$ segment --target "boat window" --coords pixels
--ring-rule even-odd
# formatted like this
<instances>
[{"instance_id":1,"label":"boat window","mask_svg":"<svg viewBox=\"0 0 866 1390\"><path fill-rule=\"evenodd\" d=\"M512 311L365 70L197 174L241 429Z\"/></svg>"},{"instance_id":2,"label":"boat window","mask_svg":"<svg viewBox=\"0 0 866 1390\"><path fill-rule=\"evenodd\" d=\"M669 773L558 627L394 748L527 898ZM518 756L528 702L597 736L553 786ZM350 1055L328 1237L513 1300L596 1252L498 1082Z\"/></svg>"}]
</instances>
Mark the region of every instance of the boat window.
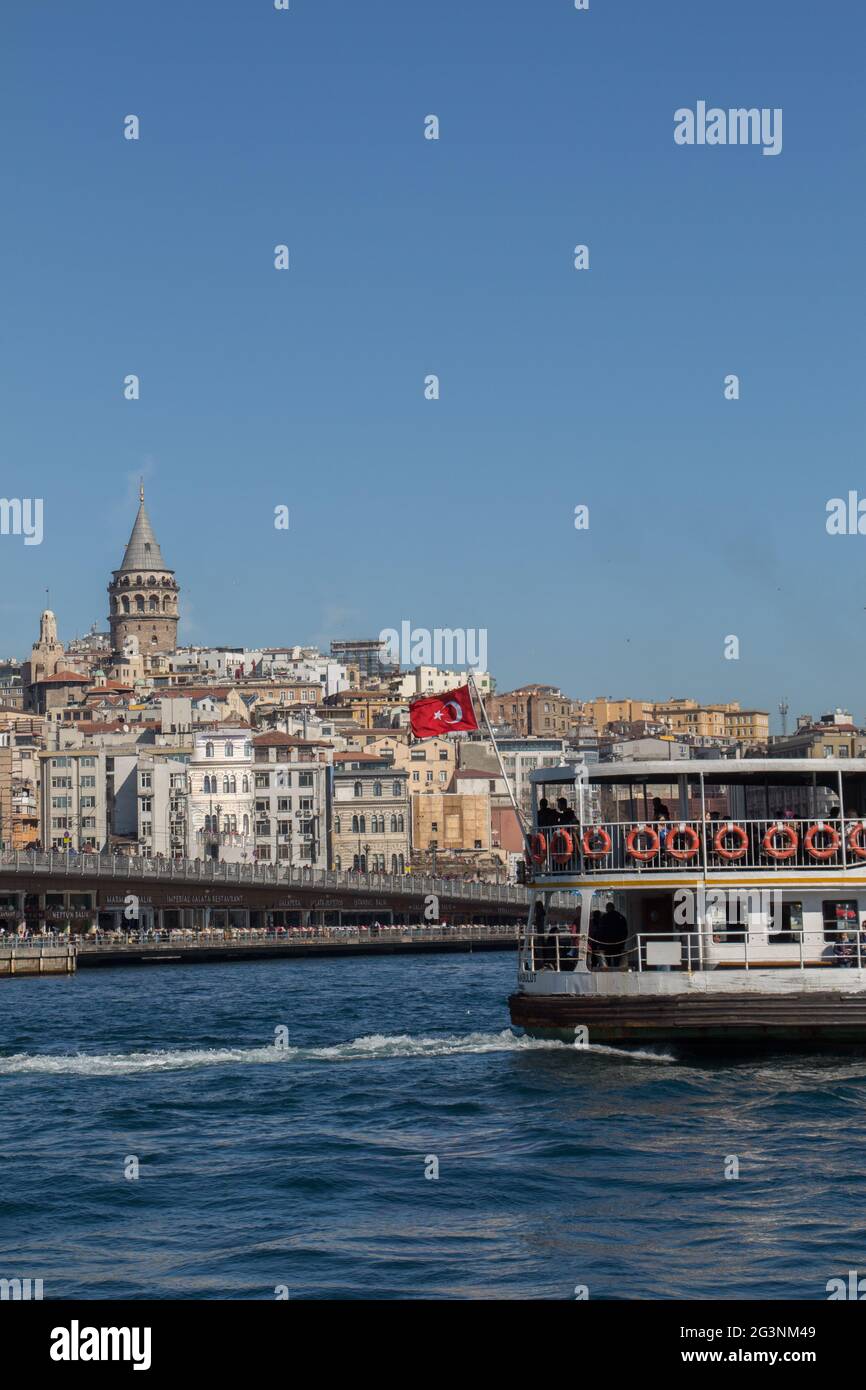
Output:
<instances>
[{"instance_id":1,"label":"boat window","mask_svg":"<svg viewBox=\"0 0 866 1390\"><path fill-rule=\"evenodd\" d=\"M716 944L728 943L744 943L746 938L746 930L749 920L749 894L731 893L728 897L725 913L712 924L713 940Z\"/></svg>"},{"instance_id":2,"label":"boat window","mask_svg":"<svg viewBox=\"0 0 866 1390\"><path fill-rule=\"evenodd\" d=\"M857 929L858 915L858 905L857 900L823 900L822 905L823 928L825 938L834 941L839 939L839 933L849 930L853 931Z\"/></svg>"},{"instance_id":3,"label":"boat window","mask_svg":"<svg viewBox=\"0 0 866 1390\"><path fill-rule=\"evenodd\" d=\"M768 942L773 943L792 943L797 941L803 929L803 910L801 901L787 901L782 904L782 912L781 929L768 933Z\"/></svg>"}]
</instances>

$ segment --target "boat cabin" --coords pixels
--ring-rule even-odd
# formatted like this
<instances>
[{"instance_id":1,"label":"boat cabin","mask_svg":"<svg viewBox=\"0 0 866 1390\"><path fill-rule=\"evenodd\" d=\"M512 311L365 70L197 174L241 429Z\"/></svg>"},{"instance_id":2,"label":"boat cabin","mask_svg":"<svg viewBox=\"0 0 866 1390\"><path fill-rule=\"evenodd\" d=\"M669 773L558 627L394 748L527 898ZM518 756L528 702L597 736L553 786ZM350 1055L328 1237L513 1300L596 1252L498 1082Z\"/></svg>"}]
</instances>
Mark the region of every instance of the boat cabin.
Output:
<instances>
[{"instance_id":1,"label":"boat cabin","mask_svg":"<svg viewBox=\"0 0 866 1390\"><path fill-rule=\"evenodd\" d=\"M845 870L866 863L866 765L841 759L722 759L679 762L620 763L577 769L565 766L531 773L533 805L529 853L531 878L565 879L590 875L602 878L713 872L736 873Z\"/></svg>"},{"instance_id":2,"label":"boat cabin","mask_svg":"<svg viewBox=\"0 0 866 1390\"><path fill-rule=\"evenodd\" d=\"M532 774L533 816L527 877L536 891L521 962L524 971L589 969L645 972L758 971L774 968L827 971L866 968L866 804L866 767L840 759L717 759L671 763L653 762L545 769ZM546 921L548 908L564 902L563 889L575 906L568 928Z\"/></svg>"}]
</instances>

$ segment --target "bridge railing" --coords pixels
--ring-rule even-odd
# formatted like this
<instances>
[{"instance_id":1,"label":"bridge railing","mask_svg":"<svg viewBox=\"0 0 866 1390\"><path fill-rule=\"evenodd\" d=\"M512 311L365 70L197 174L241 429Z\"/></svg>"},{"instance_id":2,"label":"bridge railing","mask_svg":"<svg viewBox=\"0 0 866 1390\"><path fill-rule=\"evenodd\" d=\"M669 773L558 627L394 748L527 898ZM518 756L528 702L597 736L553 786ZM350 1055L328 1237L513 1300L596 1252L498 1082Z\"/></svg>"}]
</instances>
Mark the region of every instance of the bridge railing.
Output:
<instances>
[{"instance_id":1,"label":"bridge railing","mask_svg":"<svg viewBox=\"0 0 866 1390\"><path fill-rule=\"evenodd\" d=\"M115 879L147 879L204 883L234 883L265 887L273 885L343 889L373 893L402 894L524 905L529 901L528 891L521 886L416 874L359 873L348 871L259 863L232 863L210 859L175 859L69 851L40 851L7 850L0 852L0 869L24 874L43 873L61 876L99 877Z\"/></svg>"},{"instance_id":2,"label":"bridge railing","mask_svg":"<svg viewBox=\"0 0 866 1390\"><path fill-rule=\"evenodd\" d=\"M82 953L107 953L119 950L164 952L171 949L229 945L240 948L245 946L290 947L311 942L345 943L434 941L451 942L482 942L502 939L518 943L519 929L516 925L499 924L490 926L468 925L451 928L442 926L420 925L413 926L383 925L376 931L357 926L296 928L281 935L254 929L189 931L178 930L149 933L142 939L133 933L102 932L78 941L77 950Z\"/></svg>"}]
</instances>

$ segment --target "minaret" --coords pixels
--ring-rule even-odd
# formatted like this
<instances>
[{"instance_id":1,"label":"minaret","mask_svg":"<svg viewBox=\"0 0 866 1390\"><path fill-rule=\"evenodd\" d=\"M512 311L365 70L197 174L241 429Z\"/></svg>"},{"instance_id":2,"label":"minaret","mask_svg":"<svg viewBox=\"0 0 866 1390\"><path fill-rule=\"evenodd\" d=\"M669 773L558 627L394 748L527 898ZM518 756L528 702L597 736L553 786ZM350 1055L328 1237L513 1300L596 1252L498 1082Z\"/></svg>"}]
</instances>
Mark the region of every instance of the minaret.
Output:
<instances>
[{"instance_id":1,"label":"minaret","mask_svg":"<svg viewBox=\"0 0 866 1390\"><path fill-rule=\"evenodd\" d=\"M175 651L179 587L172 571L165 566L157 540L144 504L143 481L140 488L138 511L120 568L114 572L108 590L110 597L109 625L113 652L120 653L127 637L137 637L139 652L144 656L150 653Z\"/></svg>"}]
</instances>

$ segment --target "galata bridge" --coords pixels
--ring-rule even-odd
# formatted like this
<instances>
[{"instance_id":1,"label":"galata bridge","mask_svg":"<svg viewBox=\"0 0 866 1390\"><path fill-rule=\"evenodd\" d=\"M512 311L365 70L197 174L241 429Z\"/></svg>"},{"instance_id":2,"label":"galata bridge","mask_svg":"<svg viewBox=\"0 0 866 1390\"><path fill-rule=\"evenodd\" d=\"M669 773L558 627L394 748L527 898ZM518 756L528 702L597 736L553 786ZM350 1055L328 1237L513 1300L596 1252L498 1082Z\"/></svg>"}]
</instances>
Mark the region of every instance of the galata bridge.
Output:
<instances>
[{"instance_id":1,"label":"galata bridge","mask_svg":"<svg viewBox=\"0 0 866 1390\"><path fill-rule=\"evenodd\" d=\"M1 851L0 856L0 925L6 932L64 930L79 936L98 930L186 931L357 926L380 924L518 924L526 920L529 898L523 886L414 874L358 873L293 866L54 851ZM575 912L574 904L562 893L550 904L549 915L563 921Z\"/></svg>"}]
</instances>

